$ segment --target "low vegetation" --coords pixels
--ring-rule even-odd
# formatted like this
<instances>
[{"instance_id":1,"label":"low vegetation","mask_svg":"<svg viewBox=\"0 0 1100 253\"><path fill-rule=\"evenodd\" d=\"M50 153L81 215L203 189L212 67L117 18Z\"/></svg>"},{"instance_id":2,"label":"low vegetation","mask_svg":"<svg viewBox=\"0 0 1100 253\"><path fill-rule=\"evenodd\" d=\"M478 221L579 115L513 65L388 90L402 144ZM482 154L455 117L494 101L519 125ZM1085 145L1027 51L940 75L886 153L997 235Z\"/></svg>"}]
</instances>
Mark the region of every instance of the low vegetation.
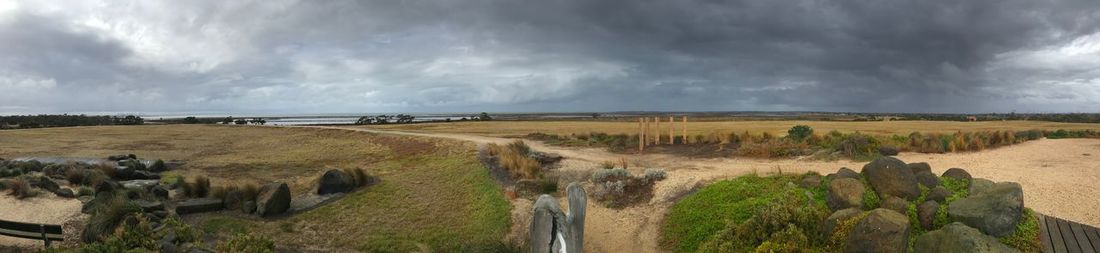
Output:
<instances>
[{"instance_id":1,"label":"low vegetation","mask_svg":"<svg viewBox=\"0 0 1100 253\"><path fill-rule=\"evenodd\" d=\"M639 203L643 203L650 200L653 195L653 185L658 181L665 179L667 175L665 171L660 169L647 169L643 175L633 175L625 169L621 168L614 168L612 169L604 169L595 171L592 176L591 181L594 185L594 189L590 194L594 200L601 202L611 208L620 208Z\"/></svg>"},{"instance_id":2,"label":"low vegetation","mask_svg":"<svg viewBox=\"0 0 1100 253\"><path fill-rule=\"evenodd\" d=\"M541 173L542 165L536 160L530 156L530 147L521 141L516 141L503 146L490 143L485 148L485 154L482 154L483 159L495 159L496 163L510 174L514 179L537 179L541 177Z\"/></svg>"},{"instance_id":3,"label":"low vegetation","mask_svg":"<svg viewBox=\"0 0 1100 253\"><path fill-rule=\"evenodd\" d=\"M56 127L86 126L105 125L139 125L144 123L144 119L140 117L132 115L122 117L112 116L67 115L69 114L57 115L46 115L24 115L0 116L0 129L18 129L33 128Z\"/></svg>"}]
</instances>

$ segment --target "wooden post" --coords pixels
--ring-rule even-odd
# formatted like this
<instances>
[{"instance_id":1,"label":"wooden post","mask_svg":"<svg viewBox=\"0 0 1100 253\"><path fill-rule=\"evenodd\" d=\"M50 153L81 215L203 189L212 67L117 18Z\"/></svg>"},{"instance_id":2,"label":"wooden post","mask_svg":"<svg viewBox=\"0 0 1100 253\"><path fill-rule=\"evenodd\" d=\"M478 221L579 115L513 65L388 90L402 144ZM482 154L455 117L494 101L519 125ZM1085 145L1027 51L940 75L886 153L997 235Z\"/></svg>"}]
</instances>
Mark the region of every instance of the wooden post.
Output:
<instances>
[{"instance_id":1,"label":"wooden post","mask_svg":"<svg viewBox=\"0 0 1100 253\"><path fill-rule=\"evenodd\" d=\"M654 137L654 141L655 145L660 145L661 140L659 139L661 138L660 134L661 130L660 125L660 117L654 117L654 123L655 121L654 130L655 134Z\"/></svg>"},{"instance_id":2,"label":"wooden post","mask_svg":"<svg viewBox=\"0 0 1100 253\"><path fill-rule=\"evenodd\" d=\"M649 121L648 117L643 117L644 124L643 129L643 141L648 147L649 143Z\"/></svg>"},{"instance_id":3,"label":"wooden post","mask_svg":"<svg viewBox=\"0 0 1100 253\"><path fill-rule=\"evenodd\" d=\"M668 143L671 145L675 145L674 140L674 118L675 117L671 116L669 118L669 133L668 137L669 137Z\"/></svg>"},{"instance_id":4,"label":"wooden post","mask_svg":"<svg viewBox=\"0 0 1100 253\"><path fill-rule=\"evenodd\" d=\"M687 128L688 118L687 116L683 116L682 119L682 143L684 144L688 144Z\"/></svg>"},{"instance_id":5,"label":"wooden post","mask_svg":"<svg viewBox=\"0 0 1100 253\"><path fill-rule=\"evenodd\" d=\"M645 146L645 142L644 119L642 118L638 118L638 124L639 122L638 129L638 134L639 140L638 138L639 146L639 151L644 151Z\"/></svg>"}]
</instances>

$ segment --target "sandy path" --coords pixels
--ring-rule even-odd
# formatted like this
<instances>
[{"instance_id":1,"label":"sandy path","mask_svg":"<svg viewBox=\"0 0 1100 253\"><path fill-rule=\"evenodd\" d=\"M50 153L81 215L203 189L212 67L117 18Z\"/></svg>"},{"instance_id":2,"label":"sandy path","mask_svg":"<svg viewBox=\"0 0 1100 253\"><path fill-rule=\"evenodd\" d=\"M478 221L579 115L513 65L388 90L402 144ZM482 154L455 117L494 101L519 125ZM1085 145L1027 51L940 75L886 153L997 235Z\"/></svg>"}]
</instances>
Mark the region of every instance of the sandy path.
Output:
<instances>
[{"instance_id":1,"label":"sandy path","mask_svg":"<svg viewBox=\"0 0 1100 253\"><path fill-rule=\"evenodd\" d=\"M644 167L667 169L669 177L656 185L655 196L648 205L640 205L619 210L606 208L590 201L587 208L585 250L592 252L660 252L658 233L661 220L674 200L698 185L755 172L761 174L815 171L825 174L834 172L842 166L859 171L865 163L848 161L819 161L799 159L768 160L764 159L729 158L696 159L660 154L627 155L610 153L600 149L584 149L549 146L537 142L527 141L533 149L561 154L568 159L561 170L585 172L597 168L598 162L613 161L625 158L637 165L630 169L639 174ZM937 174L953 167L964 168L974 176L995 181L1013 181L1022 184L1025 194L1025 205L1039 212L1095 226L1100 226L1100 199L1095 197L1100 191L1100 168L1100 139L1072 139L1050 140L1045 139L976 153L942 154L903 153L897 157L907 162L929 162ZM506 143L512 139L456 134L417 133L346 127L325 127L367 132L456 139L478 143ZM514 232L525 231L527 222L522 217L514 218ZM513 203L517 209L530 208L531 204L527 203ZM514 215L525 214L524 210L513 210ZM563 198L559 200L563 207L567 205Z\"/></svg>"},{"instance_id":2,"label":"sandy path","mask_svg":"<svg viewBox=\"0 0 1100 253\"><path fill-rule=\"evenodd\" d=\"M39 196L20 200L7 196L6 191L0 197L0 219L19 222L51 224L62 224L66 239L66 243L75 242L81 231L70 226L72 221L81 221L85 219L85 215L81 214L81 202L75 199L67 199L55 196L51 193L42 192ZM33 248L40 248L44 243L40 240L33 240L4 236L0 236L0 245Z\"/></svg>"}]
</instances>

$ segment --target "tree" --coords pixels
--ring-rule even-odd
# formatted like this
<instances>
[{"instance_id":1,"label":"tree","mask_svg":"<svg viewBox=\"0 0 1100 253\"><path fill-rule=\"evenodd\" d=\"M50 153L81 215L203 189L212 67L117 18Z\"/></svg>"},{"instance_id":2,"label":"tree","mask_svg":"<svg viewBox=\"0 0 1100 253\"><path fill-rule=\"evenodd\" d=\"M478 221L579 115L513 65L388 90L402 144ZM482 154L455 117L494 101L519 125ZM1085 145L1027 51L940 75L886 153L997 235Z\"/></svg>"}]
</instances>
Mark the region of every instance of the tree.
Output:
<instances>
[{"instance_id":1,"label":"tree","mask_svg":"<svg viewBox=\"0 0 1100 253\"><path fill-rule=\"evenodd\" d=\"M238 125L243 125L248 123L245 119L241 118L242 119L237 119L233 122Z\"/></svg>"},{"instance_id":2,"label":"tree","mask_svg":"<svg viewBox=\"0 0 1100 253\"><path fill-rule=\"evenodd\" d=\"M234 118L231 116L225 118L220 122L223 124L232 124L234 122Z\"/></svg>"},{"instance_id":3,"label":"tree","mask_svg":"<svg viewBox=\"0 0 1100 253\"><path fill-rule=\"evenodd\" d=\"M248 122L252 124L264 125L266 124L266 120L262 118L255 118L251 120Z\"/></svg>"},{"instance_id":4,"label":"tree","mask_svg":"<svg viewBox=\"0 0 1100 253\"><path fill-rule=\"evenodd\" d=\"M796 125L788 130L788 138L800 142L804 141L805 139L809 137L813 134L813 130L811 127L804 125Z\"/></svg>"},{"instance_id":5,"label":"tree","mask_svg":"<svg viewBox=\"0 0 1100 253\"><path fill-rule=\"evenodd\" d=\"M186 124L195 124L199 123L199 121L196 117L192 116L188 116L183 119L183 123Z\"/></svg>"}]
</instances>

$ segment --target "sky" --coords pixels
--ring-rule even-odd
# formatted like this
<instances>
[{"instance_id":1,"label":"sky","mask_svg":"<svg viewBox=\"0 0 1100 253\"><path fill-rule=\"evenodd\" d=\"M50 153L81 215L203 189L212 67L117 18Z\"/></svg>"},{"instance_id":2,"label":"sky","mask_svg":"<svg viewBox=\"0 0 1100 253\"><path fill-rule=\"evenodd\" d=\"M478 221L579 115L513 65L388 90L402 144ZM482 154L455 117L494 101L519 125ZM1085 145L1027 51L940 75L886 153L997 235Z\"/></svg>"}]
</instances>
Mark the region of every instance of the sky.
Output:
<instances>
[{"instance_id":1,"label":"sky","mask_svg":"<svg viewBox=\"0 0 1100 253\"><path fill-rule=\"evenodd\" d=\"M1100 0L782 0L597 0L420 0L308 1L280 0L98 1L0 0L0 114L128 112L147 113L336 113L415 112L726 111L948 112L1100 112Z\"/></svg>"}]
</instances>

